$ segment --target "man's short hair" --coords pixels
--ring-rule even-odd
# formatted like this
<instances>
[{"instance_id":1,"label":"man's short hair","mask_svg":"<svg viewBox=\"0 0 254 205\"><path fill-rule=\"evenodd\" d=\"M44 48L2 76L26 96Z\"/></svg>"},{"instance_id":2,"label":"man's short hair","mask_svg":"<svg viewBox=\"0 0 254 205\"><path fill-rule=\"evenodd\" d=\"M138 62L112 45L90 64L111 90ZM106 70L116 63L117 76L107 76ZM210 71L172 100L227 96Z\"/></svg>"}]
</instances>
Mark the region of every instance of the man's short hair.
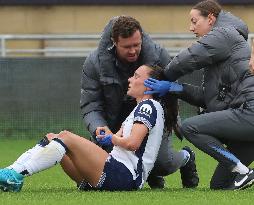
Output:
<instances>
[{"instance_id":1,"label":"man's short hair","mask_svg":"<svg viewBox=\"0 0 254 205\"><path fill-rule=\"evenodd\" d=\"M126 38L131 37L138 29L142 35L142 29L140 23L134 18L130 16L120 16L118 17L117 17L113 24L112 29L112 31L111 35L114 41L114 42L118 42L119 37Z\"/></svg>"}]
</instances>

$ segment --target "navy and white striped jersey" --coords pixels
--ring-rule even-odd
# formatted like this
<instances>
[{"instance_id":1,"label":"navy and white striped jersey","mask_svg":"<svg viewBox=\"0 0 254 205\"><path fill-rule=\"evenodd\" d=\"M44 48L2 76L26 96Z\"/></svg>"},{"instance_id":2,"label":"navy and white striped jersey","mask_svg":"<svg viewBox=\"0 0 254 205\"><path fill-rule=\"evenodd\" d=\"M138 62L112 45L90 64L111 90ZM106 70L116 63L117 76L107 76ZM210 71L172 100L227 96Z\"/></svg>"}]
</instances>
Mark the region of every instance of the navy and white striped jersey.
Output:
<instances>
[{"instance_id":1,"label":"navy and white striped jersey","mask_svg":"<svg viewBox=\"0 0 254 205\"><path fill-rule=\"evenodd\" d=\"M149 132L147 137L145 137L138 150L134 151L129 151L125 149L118 146L115 146L110 154L118 161L124 164L129 169L132 174L134 179L140 188L142 188L147 179L148 176L153 167L158 154L162 138L164 126L164 112L162 107L159 102L152 99L148 99L140 102L134 109L122 124L123 130L123 137L127 137L131 134L132 127L135 122L140 122L144 124L148 128Z\"/></svg>"}]
</instances>

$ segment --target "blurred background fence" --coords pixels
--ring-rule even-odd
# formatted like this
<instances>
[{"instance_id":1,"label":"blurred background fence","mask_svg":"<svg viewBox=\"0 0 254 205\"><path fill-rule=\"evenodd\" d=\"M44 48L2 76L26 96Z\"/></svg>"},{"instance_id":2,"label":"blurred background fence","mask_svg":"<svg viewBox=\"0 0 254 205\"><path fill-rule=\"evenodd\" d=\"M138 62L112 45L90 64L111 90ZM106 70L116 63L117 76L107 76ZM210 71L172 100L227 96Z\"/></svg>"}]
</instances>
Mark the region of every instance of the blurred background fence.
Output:
<instances>
[{"instance_id":1,"label":"blurred background fence","mask_svg":"<svg viewBox=\"0 0 254 205\"><path fill-rule=\"evenodd\" d=\"M28 56L26 57L36 56L53 57L51 56L71 57L69 56L82 57L87 56L90 52L96 48L100 39L101 35L99 34L4 34L0 35L0 57L7 57ZM196 38L193 34L187 33L177 33L165 34L160 33L156 34L150 34L151 38L156 42L160 44L167 49L171 56L175 56L181 49L185 48L196 40ZM250 33L248 40L250 46L254 37L254 33Z\"/></svg>"},{"instance_id":2,"label":"blurred background fence","mask_svg":"<svg viewBox=\"0 0 254 205\"><path fill-rule=\"evenodd\" d=\"M80 78L82 66L84 58L38 58L4 58L0 59L0 94L1 98L0 103L0 137L29 138L35 137L38 138L48 132L58 132L65 128L80 134L84 134L84 128L80 116L79 102L80 94Z\"/></svg>"},{"instance_id":3,"label":"blurred background fence","mask_svg":"<svg viewBox=\"0 0 254 205\"><path fill-rule=\"evenodd\" d=\"M82 57L87 56L90 52L96 48L100 39L101 35L99 34L2 34L0 37L0 57L35 56L60 56L64 57L65 56L70 57L68 56ZM184 48L192 42L196 40L195 36L193 34L177 33L170 34L151 34L152 39L158 43L164 46L172 56L176 55L182 48Z\"/></svg>"}]
</instances>

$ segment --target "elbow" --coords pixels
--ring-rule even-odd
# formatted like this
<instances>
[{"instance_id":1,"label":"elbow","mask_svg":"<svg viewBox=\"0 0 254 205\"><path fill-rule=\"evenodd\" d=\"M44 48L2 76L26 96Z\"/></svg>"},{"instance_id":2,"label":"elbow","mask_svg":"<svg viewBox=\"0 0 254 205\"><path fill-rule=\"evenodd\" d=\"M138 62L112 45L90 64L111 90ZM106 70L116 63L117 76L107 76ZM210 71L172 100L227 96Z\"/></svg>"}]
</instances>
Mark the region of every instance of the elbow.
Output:
<instances>
[{"instance_id":1,"label":"elbow","mask_svg":"<svg viewBox=\"0 0 254 205\"><path fill-rule=\"evenodd\" d=\"M139 143L131 138L132 137L126 137L128 138L122 137L118 137L117 135L113 135L112 139L112 143L117 146L119 146L129 151L135 151L140 148L140 143Z\"/></svg>"}]
</instances>

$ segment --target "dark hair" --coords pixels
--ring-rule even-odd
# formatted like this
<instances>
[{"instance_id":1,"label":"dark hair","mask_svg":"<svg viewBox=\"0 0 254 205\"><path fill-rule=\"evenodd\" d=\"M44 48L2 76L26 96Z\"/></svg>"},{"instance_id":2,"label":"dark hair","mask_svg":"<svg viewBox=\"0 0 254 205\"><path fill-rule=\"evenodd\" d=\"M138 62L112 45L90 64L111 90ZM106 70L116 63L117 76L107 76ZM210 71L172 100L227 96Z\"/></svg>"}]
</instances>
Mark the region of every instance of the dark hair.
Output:
<instances>
[{"instance_id":1,"label":"dark hair","mask_svg":"<svg viewBox=\"0 0 254 205\"><path fill-rule=\"evenodd\" d=\"M222 9L218 2L214 0L205 0L203 1L202 1L196 4L192 9L194 9L199 10L202 16L206 17L210 14L211 14L217 18Z\"/></svg>"},{"instance_id":2,"label":"dark hair","mask_svg":"<svg viewBox=\"0 0 254 205\"><path fill-rule=\"evenodd\" d=\"M134 18L130 16L120 16L118 17L117 17L113 24L112 28L112 32L111 35L114 41L117 42L118 42L118 40L119 36L123 38L127 38L132 36L137 30L139 30L142 36L142 29L140 23Z\"/></svg>"},{"instance_id":3,"label":"dark hair","mask_svg":"<svg viewBox=\"0 0 254 205\"><path fill-rule=\"evenodd\" d=\"M159 95L153 95L154 99L158 100L161 104L164 110L165 120L165 128L170 132L172 132L173 129L175 133L180 139L181 137L178 128L177 122L178 112L178 102L177 98L169 93L162 97L157 96ZM152 70L149 74L150 77L159 80L166 80L166 78L164 74L164 71L160 66L156 65L145 65L148 66Z\"/></svg>"}]
</instances>

